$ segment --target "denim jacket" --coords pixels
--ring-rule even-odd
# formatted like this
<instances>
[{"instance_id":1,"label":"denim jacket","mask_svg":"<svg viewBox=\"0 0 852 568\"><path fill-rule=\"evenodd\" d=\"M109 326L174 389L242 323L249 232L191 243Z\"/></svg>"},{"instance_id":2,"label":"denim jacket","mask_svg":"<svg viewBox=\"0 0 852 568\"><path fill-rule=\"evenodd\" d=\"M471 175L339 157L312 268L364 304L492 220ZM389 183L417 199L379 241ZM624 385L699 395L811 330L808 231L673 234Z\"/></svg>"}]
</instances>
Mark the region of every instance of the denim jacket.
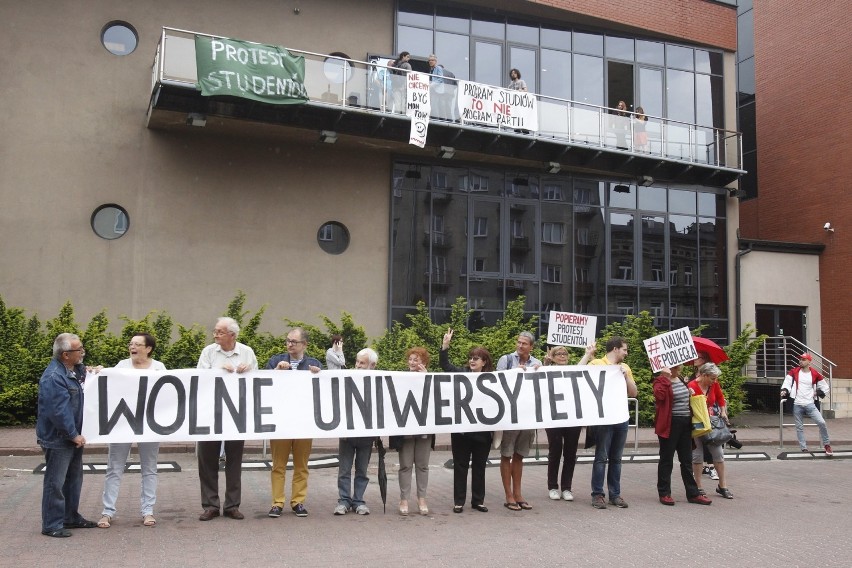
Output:
<instances>
[{"instance_id":1,"label":"denim jacket","mask_svg":"<svg viewBox=\"0 0 852 568\"><path fill-rule=\"evenodd\" d=\"M60 361L53 358L39 380L38 407L36 433L38 442L43 448L60 449L73 446L71 440L81 434L83 415L83 390L82 381L85 377L76 378Z\"/></svg>"}]
</instances>

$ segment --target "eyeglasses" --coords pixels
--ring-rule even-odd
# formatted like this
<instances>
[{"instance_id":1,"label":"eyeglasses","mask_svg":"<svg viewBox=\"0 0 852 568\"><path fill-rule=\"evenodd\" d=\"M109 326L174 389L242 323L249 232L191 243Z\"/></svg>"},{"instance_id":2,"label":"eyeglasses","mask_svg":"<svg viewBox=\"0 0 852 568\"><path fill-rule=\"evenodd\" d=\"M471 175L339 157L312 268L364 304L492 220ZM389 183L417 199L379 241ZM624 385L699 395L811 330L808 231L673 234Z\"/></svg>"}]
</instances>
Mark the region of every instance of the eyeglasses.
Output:
<instances>
[{"instance_id":1,"label":"eyeglasses","mask_svg":"<svg viewBox=\"0 0 852 568\"><path fill-rule=\"evenodd\" d=\"M147 347L146 343L130 342L128 345L128 347Z\"/></svg>"},{"instance_id":2,"label":"eyeglasses","mask_svg":"<svg viewBox=\"0 0 852 568\"><path fill-rule=\"evenodd\" d=\"M475 356L470 356L469 359L470 361L479 360L482 358L479 356L477 356L473 355Z\"/></svg>"},{"instance_id":3,"label":"eyeglasses","mask_svg":"<svg viewBox=\"0 0 852 568\"><path fill-rule=\"evenodd\" d=\"M213 336L220 336L227 335L231 332L219 330L214 330L213 332Z\"/></svg>"},{"instance_id":4,"label":"eyeglasses","mask_svg":"<svg viewBox=\"0 0 852 568\"><path fill-rule=\"evenodd\" d=\"M286 342L289 345L295 345L300 344L305 342L301 340L287 339Z\"/></svg>"},{"instance_id":5,"label":"eyeglasses","mask_svg":"<svg viewBox=\"0 0 852 568\"><path fill-rule=\"evenodd\" d=\"M69 353L78 352L85 353L85 349L81 347L81 348L76 349L68 350L63 351L63 353Z\"/></svg>"}]
</instances>

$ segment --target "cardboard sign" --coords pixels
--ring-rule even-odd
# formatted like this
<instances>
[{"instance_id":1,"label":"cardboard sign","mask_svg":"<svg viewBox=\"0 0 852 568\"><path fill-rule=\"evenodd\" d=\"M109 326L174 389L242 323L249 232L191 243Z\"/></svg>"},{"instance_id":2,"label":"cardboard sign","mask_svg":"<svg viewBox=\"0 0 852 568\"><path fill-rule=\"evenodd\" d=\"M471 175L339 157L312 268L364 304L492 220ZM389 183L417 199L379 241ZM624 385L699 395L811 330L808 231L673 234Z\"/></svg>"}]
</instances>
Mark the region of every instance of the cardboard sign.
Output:
<instances>
[{"instance_id":1,"label":"cardboard sign","mask_svg":"<svg viewBox=\"0 0 852 568\"><path fill-rule=\"evenodd\" d=\"M551 311L549 321L547 336L547 344L552 345L557 345L575 347L584 347L595 342L597 322L597 317L565 312Z\"/></svg>"},{"instance_id":2,"label":"cardboard sign","mask_svg":"<svg viewBox=\"0 0 852 568\"><path fill-rule=\"evenodd\" d=\"M684 327L677 330L664 333L643 341L653 372L657 372L662 368L680 365L696 359L698 354L693 341L691 333L688 327Z\"/></svg>"},{"instance_id":3,"label":"cardboard sign","mask_svg":"<svg viewBox=\"0 0 852 568\"><path fill-rule=\"evenodd\" d=\"M406 78L406 114L411 117L410 139L409 143L422 148L425 146L428 131L428 127L431 111L431 105L429 87L430 75L408 71Z\"/></svg>"}]
</instances>

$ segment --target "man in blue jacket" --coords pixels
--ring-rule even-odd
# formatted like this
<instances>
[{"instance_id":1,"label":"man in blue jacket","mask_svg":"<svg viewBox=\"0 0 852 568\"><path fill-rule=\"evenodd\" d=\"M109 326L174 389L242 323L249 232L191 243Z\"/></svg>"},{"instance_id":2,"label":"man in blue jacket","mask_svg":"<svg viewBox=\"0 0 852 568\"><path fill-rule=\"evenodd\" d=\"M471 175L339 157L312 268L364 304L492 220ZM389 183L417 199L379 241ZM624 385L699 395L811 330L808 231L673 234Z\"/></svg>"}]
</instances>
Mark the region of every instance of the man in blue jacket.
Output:
<instances>
[{"instance_id":1,"label":"man in blue jacket","mask_svg":"<svg viewBox=\"0 0 852 568\"><path fill-rule=\"evenodd\" d=\"M94 528L97 523L84 519L78 511L83 478L82 457L86 440L81 434L83 418L83 386L86 370L82 363L85 353L81 340L76 334L63 333L57 336L53 344L53 358L41 377L39 383L37 423L36 427L37 441L44 451L46 464L44 472L42 507L42 534L53 537L71 537L70 528Z\"/></svg>"}]
</instances>

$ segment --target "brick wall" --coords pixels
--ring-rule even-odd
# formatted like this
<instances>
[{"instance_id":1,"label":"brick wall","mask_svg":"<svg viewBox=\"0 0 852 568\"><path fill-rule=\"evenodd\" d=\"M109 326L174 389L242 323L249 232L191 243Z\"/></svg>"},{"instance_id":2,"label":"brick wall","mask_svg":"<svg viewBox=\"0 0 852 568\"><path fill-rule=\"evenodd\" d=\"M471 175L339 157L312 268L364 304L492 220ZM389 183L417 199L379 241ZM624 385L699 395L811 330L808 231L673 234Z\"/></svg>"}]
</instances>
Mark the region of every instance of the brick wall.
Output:
<instances>
[{"instance_id":1,"label":"brick wall","mask_svg":"<svg viewBox=\"0 0 852 568\"><path fill-rule=\"evenodd\" d=\"M852 264L852 161L852 33L852 17L847 4L830 0L814 0L802 6L781 2L754 2L757 134L759 182L758 199L742 203L742 218L752 220L741 224L744 237L795 242L823 243L827 246L820 259L820 290L822 305L822 331L824 355L840 364L839 376L852 377L852 350L847 347L852 332L852 287L849 283L848 269ZM824 222L832 222L835 233L827 233L822 229Z\"/></svg>"}]
</instances>

